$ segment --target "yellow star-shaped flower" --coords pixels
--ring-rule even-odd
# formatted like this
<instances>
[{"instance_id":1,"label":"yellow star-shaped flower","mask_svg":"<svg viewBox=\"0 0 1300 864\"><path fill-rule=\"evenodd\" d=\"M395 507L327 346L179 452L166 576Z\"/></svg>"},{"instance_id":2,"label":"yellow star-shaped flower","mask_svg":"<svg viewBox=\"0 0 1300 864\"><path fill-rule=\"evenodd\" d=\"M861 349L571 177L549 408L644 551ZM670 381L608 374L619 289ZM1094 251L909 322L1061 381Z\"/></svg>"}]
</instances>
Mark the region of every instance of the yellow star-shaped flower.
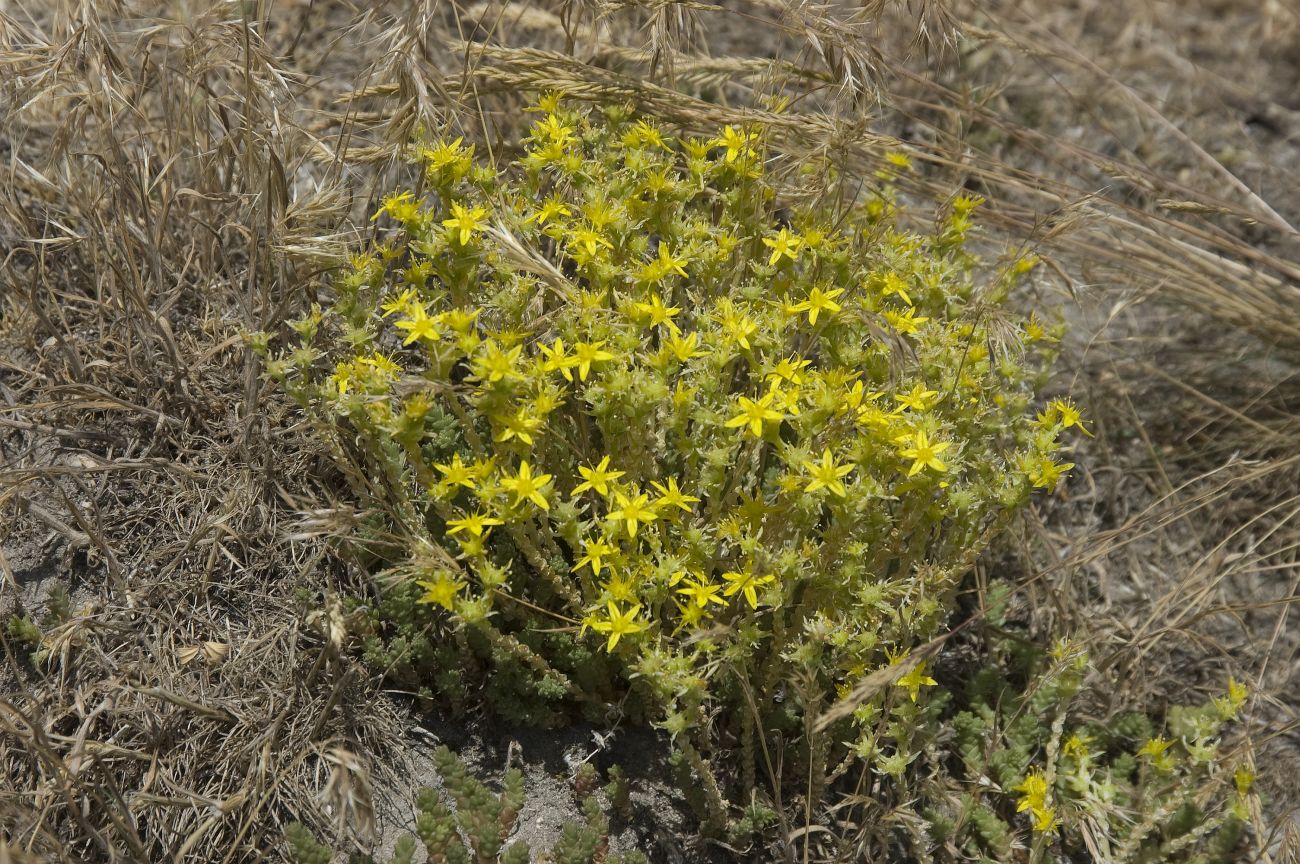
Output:
<instances>
[{"instance_id":1,"label":"yellow star-shaped flower","mask_svg":"<svg viewBox=\"0 0 1300 864\"><path fill-rule=\"evenodd\" d=\"M808 299L790 307L793 312L806 312L811 325L816 325L819 315L823 312L827 313L827 318L840 311L842 307L833 300L843 293L843 289L833 289L825 292L819 287L815 287L809 292Z\"/></svg>"},{"instance_id":2,"label":"yellow star-shaped flower","mask_svg":"<svg viewBox=\"0 0 1300 864\"><path fill-rule=\"evenodd\" d=\"M438 316L429 317L423 305L411 303L405 311L408 317L398 321L395 326L399 329L407 331L407 335L402 344L407 345L418 340L437 341L439 337L438 328L439 320Z\"/></svg>"},{"instance_id":3,"label":"yellow star-shaped flower","mask_svg":"<svg viewBox=\"0 0 1300 864\"><path fill-rule=\"evenodd\" d=\"M602 349L603 341L593 343L579 342L574 347L574 364L578 369L580 381L586 381L593 362L613 360L615 355Z\"/></svg>"},{"instance_id":4,"label":"yellow star-shaped flower","mask_svg":"<svg viewBox=\"0 0 1300 864\"><path fill-rule=\"evenodd\" d=\"M908 472L909 477L914 476L926 467L938 472L947 472L947 465L937 456L950 446L950 442L930 442L926 433L923 429L917 429L912 438L912 446L900 451L900 455L905 458L915 460Z\"/></svg>"},{"instance_id":5,"label":"yellow star-shaped flower","mask_svg":"<svg viewBox=\"0 0 1300 864\"><path fill-rule=\"evenodd\" d=\"M417 581L418 586L425 589L425 593L420 597L419 602L432 605L438 605L448 610L453 610L456 596L466 585L465 581L456 580L445 574L440 574L436 581Z\"/></svg>"},{"instance_id":6,"label":"yellow star-shaped flower","mask_svg":"<svg viewBox=\"0 0 1300 864\"><path fill-rule=\"evenodd\" d=\"M725 161L729 163L733 162L738 158L755 156L756 153L749 143L758 138L756 134L748 131L736 130L732 125L726 125L719 137L711 142L714 146L720 146L726 148Z\"/></svg>"},{"instance_id":7,"label":"yellow star-shaped flower","mask_svg":"<svg viewBox=\"0 0 1300 864\"><path fill-rule=\"evenodd\" d=\"M447 520L448 536L455 535L463 531L467 531L475 537L482 537L486 529L490 526L503 524L502 520L493 517L485 513L475 513L459 519Z\"/></svg>"},{"instance_id":8,"label":"yellow star-shaped flower","mask_svg":"<svg viewBox=\"0 0 1300 864\"><path fill-rule=\"evenodd\" d=\"M547 221L555 219L561 216L571 216L572 212L564 203L555 197L547 199L539 209L525 219L525 223L535 222L539 225L544 225Z\"/></svg>"},{"instance_id":9,"label":"yellow star-shaped flower","mask_svg":"<svg viewBox=\"0 0 1300 864\"><path fill-rule=\"evenodd\" d=\"M830 449L826 448L823 452L821 462L807 461L803 465L811 478L805 488L804 492L813 492L823 488L840 497L846 497L846 488L841 480L855 469L852 464L840 466L836 465Z\"/></svg>"},{"instance_id":10,"label":"yellow star-shaped flower","mask_svg":"<svg viewBox=\"0 0 1300 864\"><path fill-rule=\"evenodd\" d=\"M638 302L633 305L633 310L639 318L647 320L650 327L665 325L671 332L675 334L680 332L678 327L672 319L681 311L680 307L671 307L665 306L658 292L652 294L649 302Z\"/></svg>"},{"instance_id":11,"label":"yellow star-shaped flower","mask_svg":"<svg viewBox=\"0 0 1300 864\"><path fill-rule=\"evenodd\" d=\"M793 234L783 227L775 238L762 237L762 243L773 250L769 259L769 266L775 266L784 256L792 261L796 260L803 241L799 234Z\"/></svg>"},{"instance_id":12,"label":"yellow star-shaped flower","mask_svg":"<svg viewBox=\"0 0 1300 864\"><path fill-rule=\"evenodd\" d=\"M1092 434L1084 425L1080 409L1070 399L1057 399L1050 403L1049 410L1054 411L1061 423L1062 429L1068 429L1072 427L1078 427L1086 436Z\"/></svg>"},{"instance_id":13,"label":"yellow star-shaped flower","mask_svg":"<svg viewBox=\"0 0 1300 864\"><path fill-rule=\"evenodd\" d=\"M575 572L579 570L584 566L590 566L593 575L599 576L605 558L615 556L618 551L617 546L607 543L602 537L594 540L588 539L583 540L585 555L570 569Z\"/></svg>"},{"instance_id":14,"label":"yellow star-shaped flower","mask_svg":"<svg viewBox=\"0 0 1300 864\"><path fill-rule=\"evenodd\" d=\"M579 466L577 470L584 480L573 489L572 496L576 497L584 491L590 489L603 496L609 496L608 483L624 475L623 471L609 471L610 456L604 456L600 462L595 467Z\"/></svg>"},{"instance_id":15,"label":"yellow star-shaped flower","mask_svg":"<svg viewBox=\"0 0 1300 864\"><path fill-rule=\"evenodd\" d=\"M705 356L708 352L700 349L700 341L698 332L693 331L683 336L679 333L675 333L664 343L673 356L680 362L684 363L695 357Z\"/></svg>"},{"instance_id":16,"label":"yellow star-shaped flower","mask_svg":"<svg viewBox=\"0 0 1300 864\"><path fill-rule=\"evenodd\" d=\"M485 208L477 206L468 209L458 202L451 203L452 218L442 220L442 225L449 229L449 234L457 238L460 246L467 246L473 234L480 231L488 212Z\"/></svg>"},{"instance_id":17,"label":"yellow star-shaped flower","mask_svg":"<svg viewBox=\"0 0 1300 864\"><path fill-rule=\"evenodd\" d=\"M644 631L646 625L635 620L641 608L640 604L634 604L626 611L620 611L615 601L610 601L607 605L608 616L607 620L595 620L590 624L591 628L609 635L606 647L607 652L613 652L622 636Z\"/></svg>"},{"instance_id":18,"label":"yellow star-shaped flower","mask_svg":"<svg viewBox=\"0 0 1300 864\"><path fill-rule=\"evenodd\" d=\"M897 680L896 685L905 688L908 692L912 702L916 702L921 686L935 686L937 681L925 673L926 662L922 661Z\"/></svg>"},{"instance_id":19,"label":"yellow star-shaped flower","mask_svg":"<svg viewBox=\"0 0 1300 864\"><path fill-rule=\"evenodd\" d=\"M685 587L678 589L676 593L687 598L688 602L703 609L711 603L724 607L728 605L726 600L719 595L724 586L698 578L692 577L685 580Z\"/></svg>"},{"instance_id":20,"label":"yellow star-shaped flower","mask_svg":"<svg viewBox=\"0 0 1300 864\"><path fill-rule=\"evenodd\" d=\"M752 610L756 609L758 604L757 597L757 588L774 581L774 576L770 574L760 576L753 573L753 563L747 565L743 571L731 571L723 574L723 579L728 583L723 590L724 596L730 597L738 593L742 593Z\"/></svg>"},{"instance_id":21,"label":"yellow star-shaped flower","mask_svg":"<svg viewBox=\"0 0 1300 864\"><path fill-rule=\"evenodd\" d=\"M907 283L905 279L897 273L891 272L884 277L881 289L882 298L897 294L903 302L909 306L913 305L911 298L907 291Z\"/></svg>"},{"instance_id":22,"label":"yellow star-shaped flower","mask_svg":"<svg viewBox=\"0 0 1300 864\"><path fill-rule=\"evenodd\" d=\"M914 309L909 308L903 314L888 309L884 314L887 321L899 332L903 334L915 334L921 324L926 322L930 319L925 316L916 316Z\"/></svg>"},{"instance_id":23,"label":"yellow star-shaped flower","mask_svg":"<svg viewBox=\"0 0 1300 864\"><path fill-rule=\"evenodd\" d=\"M500 480L500 485L507 490L514 492L516 497L515 506L519 506L526 500L531 501L543 510L549 510L549 504L544 494L545 488L552 478L550 474L533 475L529 464L526 460L521 462L517 474L513 477L505 477Z\"/></svg>"},{"instance_id":24,"label":"yellow star-shaped flower","mask_svg":"<svg viewBox=\"0 0 1300 864\"><path fill-rule=\"evenodd\" d=\"M676 478L669 477L666 486L654 481L651 482L652 487L661 494L654 504L655 509L676 507L688 513L692 512L691 503L698 503L701 499L697 497L685 495L678 487Z\"/></svg>"},{"instance_id":25,"label":"yellow star-shaped flower","mask_svg":"<svg viewBox=\"0 0 1300 864\"><path fill-rule=\"evenodd\" d=\"M768 421L778 421L784 419L784 415L772 407L773 394L769 393L757 400L753 400L743 396L738 397L737 402L740 413L726 422L726 428L746 428L755 438L762 438L764 423Z\"/></svg>"},{"instance_id":26,"label":"yellow star-shaped flower","mask_svg":"<svg viewBox=\"0 0 1300 864\"><path fill-rule=\"evenodd\" d=\"M640 524L648 524L658 518L653 508L648 502L648 495L642 493L634 498L630 498L620 493L616 493L616 500L619 506L607 515L610 520L625 523L629 538L635 538Z\"/></svg>"},{"instance_id":27,"label":"yellow star-shaped flower","mask_svg":"<svg viewBox=\"0 0 1300 864\"><path fill-rule=\"evenodd\" d=\"M916 411L925 411L932 405L931 400L938 395L938 391L925 389L924 385L916 384L909 393L894 396L902 407Z\"/></svg>"}]
</instances>

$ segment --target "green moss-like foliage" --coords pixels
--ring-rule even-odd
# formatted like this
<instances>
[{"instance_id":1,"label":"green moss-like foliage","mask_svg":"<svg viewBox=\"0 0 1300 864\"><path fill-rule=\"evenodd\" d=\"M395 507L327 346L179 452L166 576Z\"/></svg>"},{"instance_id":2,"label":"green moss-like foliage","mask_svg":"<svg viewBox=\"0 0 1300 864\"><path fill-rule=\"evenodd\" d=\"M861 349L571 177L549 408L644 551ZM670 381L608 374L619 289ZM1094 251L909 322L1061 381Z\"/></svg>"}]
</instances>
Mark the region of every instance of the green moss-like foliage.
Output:
<instances>
[{"instance_id":1,"label":"green moss-like foliage","mask_svg":"<svg viewBox=\"0 0 1300 864\"><path fill-rule=\"evenodd\" d=\"M558 864L647 864L647 859L635 850L621 853L610 851L609 821L593 791L600 778L591 771L589 793L578 798L584 819L565 823L554 846L535 858L526 842L507 842L517 827L518 817L525 803L524 776L515 768L505 773L498 793L469 773L463 763L446 747L439 747L433 758L450 802L431 789L422 789L417 795L416 833L399 840L389 864L408 864L415 856L417 839L424 848L429 864L529 864L533 859ZM292 823L285 828L285 845L290 858L296 864L329 864L333 850L321 843L300 823ZM374 864L373 859L353 859L364 864Z\"/></svg>"}]
</instances>

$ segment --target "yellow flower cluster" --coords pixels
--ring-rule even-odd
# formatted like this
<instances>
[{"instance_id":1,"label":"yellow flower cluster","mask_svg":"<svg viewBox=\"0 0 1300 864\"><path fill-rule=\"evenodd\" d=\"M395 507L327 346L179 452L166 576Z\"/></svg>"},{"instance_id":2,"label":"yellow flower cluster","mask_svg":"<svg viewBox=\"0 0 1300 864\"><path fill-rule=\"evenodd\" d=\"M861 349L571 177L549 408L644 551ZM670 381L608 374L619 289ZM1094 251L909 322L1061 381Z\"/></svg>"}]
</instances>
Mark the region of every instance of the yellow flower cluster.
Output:
<instances>
[{"instance_id":1,"label":"yellow flower cluster","mask_svg":"<svg viewBox=\"0 0 1300 864\"><path fill-rule=\"evenodd\" d=\"M773 675L816 654L813 679L839 687L853 671L881 669L942 627L948 609L941 603L998 524L1037 488L1053 488L1070 464L1056 460L1060 432L1085 428L1077 407L1062 399L1033 417L1034 383L1051 350L1047 328L1034 318L1023 325L1024 352L1007 329L990 330L978 310L1026 273L1017 263L984 267L952 237L969 231L973 200L953 207L952 224L935 236L912 233L892 223L893 201L883 187L847 209L826 202L778 215L779 188L764 172L770 155L761 128L726 126L711 138L679 138L622 108L580 109L553 94L543 98L516 164L483 166L460 138L419 148L428 194L390 194L375 215L392 235L340 274L333 309L300 330L306 342L322 333L338 357L332 375L320 376L306 349L271 363L306 404L340 418L377 472L388 536L404 538L412 553L394 572L411 574L442 626L475 628L504 656L577 680L574 655L546 649L533 632L566 633L576 644L614 656L675 722L700 722L711 698L710 678L744 668ZM896 681L912 703L935 682L920 663ZM835 633L802 653L806 632Z\"/></svg>"},{"instance_id":2,"label":"yellow flower cluster","mask_svg":"<svg viewBox=\"0 0 1300 864\"><path fill-rule=\"evenodd\" d=\"M1024 812L1028 811L1033 821L1033 827L1036 832L1047 833L1054 831L1058 824L1055 808L1049 804L1049 785L1046 778L1040 769L1035 768L1031 770L1024 780L1015 790L1021 794L1017 807L1017 812Z\"/></svg>"}]
</instances>

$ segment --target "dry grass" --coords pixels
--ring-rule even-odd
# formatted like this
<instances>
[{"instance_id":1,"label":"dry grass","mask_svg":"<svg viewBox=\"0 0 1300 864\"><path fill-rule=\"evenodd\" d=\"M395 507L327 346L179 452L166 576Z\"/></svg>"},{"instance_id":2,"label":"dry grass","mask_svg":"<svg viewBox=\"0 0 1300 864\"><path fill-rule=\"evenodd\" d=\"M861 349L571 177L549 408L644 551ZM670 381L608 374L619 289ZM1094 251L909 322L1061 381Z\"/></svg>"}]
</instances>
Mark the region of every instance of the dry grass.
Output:
<instances>
[{"instance_id":1,"label":"dry grass","mask_svg":"<svg viewBox=\"0 0 1300 864\"><path fill-rule=\"evenodd\" d=\"M347 576L321 540L292 540L301 512L330 505L330 473L239 339L242 330L271 329L320 291L330 261L366 232L367 203L400 165L398 146L416 128L451 128L498 156L529 90L562 89L577 99L622 99L687 131L761 118L785 151L830 153L849 171L868 171L890 147L910 151L920 166L908 190L921 202L968 188L987 196L990 249L1034 243L1050 260L1037 302L1067 302L1081 338L1068 349L1064 384L1092 409L1099 435L1077 460L1087 470L1026 529L1022 548L1036 620L1087 635L1118 704L1216 687L1230 669L1257 683L1253 745L1276 808L1257 833L1281 832L1294 795L1297 630L1290 607L1300 589L1300 410L1296 374L1300 340L1300 105L1292 104L1300 15L1293 3L1149 2L1122 18L1110 3L868 2L857 9L773 0L725 4L558 0L546 3L170 2L0 3L0 316L0 537L6 550L59 548L82 609L51 633L49 674L32 674L6 638L0 700L0 860L226 861L268 858L282 821L299 817L324 831L341 821L365 837L371 778L401 727L366 672L331 647L346 621L329 606ZM0 611L36 600L0 551ZM1276 855L1298 854L1294 831Z\"/></svg>"},{"instance_id":2,"label":"dry grass","mask_svg":"<svg viewBox=\"0 0 1300 864\"><path fill-rule=\"evenodd\" d=\"M0 481L8 549L33 549L50 533L63 544L63 572L79 589L75 615L46 633L52 674L34 676L23 669L16 646L6 640L0 724L1 808L11 811L6 836L12 849L69 861L249 860L250 851L275 847L283 820L297 817L322 826L336 819L365 831L367 773L399 727L374 701L371 677L337 654L325 622L308 618L340 576L322 546L287 542L300 495L313 502L327 496L328 476L283 405L270 396L239 334L242 328L270 326L302 303L317 275L279 251L338 231L350 205L336 166L307 165L323 142L304 128L311 83L288 65L254 20L231 19L225 3L187 19L180 8L70 3L18 10L2 21L7 180L2 194L5 267L4 461ZM6 614L26 598L6 565Z\"/></svg>"}]
</instances>

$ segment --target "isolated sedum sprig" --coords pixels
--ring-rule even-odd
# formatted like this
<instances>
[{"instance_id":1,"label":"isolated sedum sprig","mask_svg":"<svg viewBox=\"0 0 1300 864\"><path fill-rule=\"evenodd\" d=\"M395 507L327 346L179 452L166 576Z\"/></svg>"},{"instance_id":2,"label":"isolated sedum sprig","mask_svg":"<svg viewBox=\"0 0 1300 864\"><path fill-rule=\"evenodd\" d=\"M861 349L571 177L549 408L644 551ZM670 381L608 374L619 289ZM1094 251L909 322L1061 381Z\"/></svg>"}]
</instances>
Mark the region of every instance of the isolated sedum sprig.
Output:
<instances>
[{"instance_id":1,"label":"isolated sedum sprig","mask_svg":"<svg viewBox=\"0 0 1300 864\"><path fill-rule=\"evenodd\" d=\"M517 768L506 771L499 794L472 774L453 752L441 746L431 754L445 794L426 787L416 791L415 833L398 838L388 864L409 864L416 859L417 844L424 847L419 859L434 864L528 864L534 860L557 864L646 864L648 858L638 851L610 851L610 819L593 795L600 780L599 772L588 762L575 778L575 794L583 819L565 821L560 827L560 835L550 848L534 856L527 842L511 838L518 832L520 814L526 799L524 774ZM303 824L295 822L286 825L284 846L293 864L327 864L335 857L330 847L318 841ZM606 791L612 811L623 819L630 810L628 783L618 766L612 766ZM375 858L353 854L348 860L357 864L375 864Z\"/></svg>"}]
</instances>

